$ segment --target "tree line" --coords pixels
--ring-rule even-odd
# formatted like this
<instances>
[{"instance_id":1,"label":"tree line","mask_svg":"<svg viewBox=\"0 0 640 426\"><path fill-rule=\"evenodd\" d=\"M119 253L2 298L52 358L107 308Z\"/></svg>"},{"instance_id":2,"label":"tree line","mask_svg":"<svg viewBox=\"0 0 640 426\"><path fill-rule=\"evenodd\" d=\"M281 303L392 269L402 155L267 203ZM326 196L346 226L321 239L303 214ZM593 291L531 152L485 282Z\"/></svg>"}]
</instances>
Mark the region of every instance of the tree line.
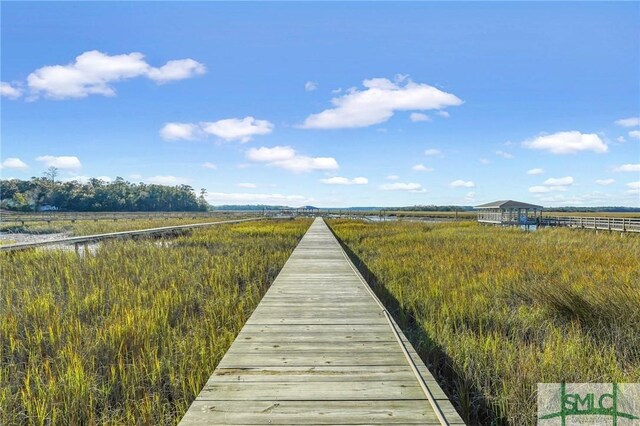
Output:
<instances>
[{"instance_id":1,"label":"tree line","mask_svg":"<svg viewBox=\"0 0 640 426\"><path fill-rule=\"evenodd\" d=\"M57 171L49 169L43 177L33 177L29 180L0 180L0 208L18 211L38 211L44 209L52 209L64 211L90 211L97 212L108 211L112 212L123 211L207 211L209 206L205 199L206 190L202 189L198 197L192 187L188 185L167 186L161 185L129 182L120 177L111 182L93 178L84 183L73 181L62 182L56 180Z\"/></svg>"}]
</instances>

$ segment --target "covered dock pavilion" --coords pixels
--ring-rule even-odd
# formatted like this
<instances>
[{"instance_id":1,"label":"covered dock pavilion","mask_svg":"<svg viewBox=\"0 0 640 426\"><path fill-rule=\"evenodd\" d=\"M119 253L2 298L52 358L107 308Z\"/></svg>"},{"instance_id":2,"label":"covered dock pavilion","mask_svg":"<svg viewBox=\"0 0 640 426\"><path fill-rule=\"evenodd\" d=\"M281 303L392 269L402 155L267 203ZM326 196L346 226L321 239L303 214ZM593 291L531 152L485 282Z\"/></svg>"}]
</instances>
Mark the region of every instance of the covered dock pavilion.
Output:
<instances>
[{"instance_id":1,"label":"covered dock pavilion","mask_svg":"<svg viewBox=\"0 0 640 426\"><path fill-rule=\"evenodd\" d=\"M508 226L526 226L539 224L542 214L543 206L537 205L511 200L501 200L476 206L474 207L478 212L477 220L481 223L487 223Z\"/></svg>"}]
</instances>

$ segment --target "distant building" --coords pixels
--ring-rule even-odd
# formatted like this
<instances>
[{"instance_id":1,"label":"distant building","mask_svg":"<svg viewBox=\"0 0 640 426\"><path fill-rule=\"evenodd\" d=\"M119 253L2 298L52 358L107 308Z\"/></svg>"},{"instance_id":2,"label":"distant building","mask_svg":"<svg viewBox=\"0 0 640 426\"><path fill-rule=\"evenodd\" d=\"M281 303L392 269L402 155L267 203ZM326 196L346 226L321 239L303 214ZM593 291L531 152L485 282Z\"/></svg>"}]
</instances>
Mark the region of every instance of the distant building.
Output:
<instances>
[{"instance_id":1,"label":"distant building","mask_svg":"<svg viewBox=\"0 0 640 426\"><path fill-rule=\"evenodd\" d=\"M474 206L478 213L477 222L512 226L521 225L538 225L542 215L543 206L537 205L511 200L501 200L490 203Z\"/></svg>"},{"instance_id":2,"label":"distant building","mask_svg":"<svg viewBox=\"0 0 640 426\"><path fill-rule=\"evenodd\" d=\"M51 205L46 204L41 206L38 209L38 211L55 211L59 210L59 208L55 206L51 206Z\"/></svg>"}]
</instances>

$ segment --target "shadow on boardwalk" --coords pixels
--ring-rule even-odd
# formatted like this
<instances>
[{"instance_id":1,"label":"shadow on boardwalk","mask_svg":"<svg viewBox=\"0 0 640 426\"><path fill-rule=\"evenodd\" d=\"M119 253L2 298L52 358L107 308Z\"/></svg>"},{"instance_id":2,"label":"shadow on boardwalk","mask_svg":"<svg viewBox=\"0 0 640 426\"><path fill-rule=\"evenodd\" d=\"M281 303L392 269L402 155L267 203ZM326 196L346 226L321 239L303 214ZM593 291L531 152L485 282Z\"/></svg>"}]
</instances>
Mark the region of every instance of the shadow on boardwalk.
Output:
<instances>
[{"instance_id":1,"label":"shadow on boardwalk","mask_svg":"<svg viewBox=\"0 0 640 426\"><path fill-rule=\"evenodd\" d=\"M455 370L452 359L448 356L441 346L431 339L422 326L417 322L409 309L403 309L397 299L392 295L367 266L330 228L349 257L397 323L427 366L464 420L471 425L500 425L505 423L500 420L498 413L492 409L483 396L481 390L459 375Z\"/></svg>"}]
</instances>

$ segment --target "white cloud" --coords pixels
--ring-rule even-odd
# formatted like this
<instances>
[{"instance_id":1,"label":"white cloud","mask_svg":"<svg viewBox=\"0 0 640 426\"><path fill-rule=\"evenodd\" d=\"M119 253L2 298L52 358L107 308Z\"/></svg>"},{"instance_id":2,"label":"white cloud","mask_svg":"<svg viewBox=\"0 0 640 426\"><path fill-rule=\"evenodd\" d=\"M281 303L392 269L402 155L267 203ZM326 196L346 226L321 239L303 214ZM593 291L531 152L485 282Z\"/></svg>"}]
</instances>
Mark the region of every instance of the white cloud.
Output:
<instances>
[{"instance_id":1,"label":"white cloud","mask_svg":"<svg viewBox=\"0 0 640 426\"><path fill-rule=\"evenodd\" d=\"M399 176L395 175L390 175L386 176L386 179L391 180L398 180L399 178Z\"/></svg>"},{"instance_id":2,"label":"white cloud","mask_svg":"<svg viewBox=\"0 0 640 426\"><path fill-rule=\"evenodd\" d=\"M629 118L616 120L615 123L616 124L623 127L635 127L640 126L640 117L631 117Z\"/></svg>"},{"instance_id":3,"label":"white cloud","mask_svg":"<svg viewBox=\"0 0 640 426\"><path fill-rule=\"evenodd\" d=\"M112 182L112 178L111 178L107 176L97 176L96 179L101 180L107 183L108 183Z\"/></svg>"},{"instance_id":4,"label":"white cloud","mask_svg":"<svg viewBox=\"0 0 640 426\"><path fill-rule=\"evenodd\" d=\"M274 162L286 160L295 157L296 153L294 149L288 146L276 146L272 148L264 147L258 148L254 148L250 149L247 153L247 158L252 161L261 162Z\"/></svg>"},{"instance_id":5,"label":"white cloud","mask_svg":"<svg viewBox=\"0 0 640 426\"><path fill-rule=\"evenodd\" d=\"M503 158L508 159L513 159L514 157L515 156L507 152L500 150L498 150L494 153L497 155Z\"/></svg>"},{"instance_id":6,"label":"white cloud","mask_svg":"<svg viewBox=\"0 0 640 426\"><path fill-rule=\"evenodd\" d=\"M532 139L523 142L524 146L531 149L544 150L548 151L554 154L572 154L583 151L592 151L598 153L604 153L608 151L608 147L597 134L584 134L578 131L567 131L546 135L542 135Z\"/></svg>"},{"instance_id":7,"label":"white cloud","mask_svg":"<svg viewBox=\"0 0 640 426\"><path fill-rule=\"evenodd\" d=\"M455 188L457 188L462 187L471 188L475 187L475 183L472 181L466 181L459 179L458 180L452 181L449 185Z\"/></svg>"},{"instance_id":8,"label":"white cloud","mask_svg":"<svg viewBox=\"0 0 640 426\"><path fill-rule=\"evenodd\" d=\"M569 188L567 187L573 185L574 181L573 177L569 176L558 178L550 178L544 181L544 184L535 186L529 187L529 192L534 193L564 192Z\"/></svg>"},{"instance_id":9,"label":"white cloud","mask_svg":"<svg viewBox=\"0 0 640 426\"><path fill-rule=\"evenodd\" d=\"M544 169L540 168L532 168L534 169L529 169L526 173L529 175L539 175L544 173L545 172Z\"/></svg>"},{"instance_id":10,"label":"white cloud","mask_svg":"<svg viewBox=\"0 0 640 426\"><path fill-rule=\"evenodd\" d=\"M545 183L543 184L550 186L567 186L571 185L575 182L574 181L573 177L569 176L565 176L567 177L555 178L549 178L543 182Z\"/></svg>"},{"instance_id":11,"label":"white cloud","mask_svg":"<svg viewBox=\"0 0 640 426\"><path fill-rule=\"evenodd\" d=\"M37 161L42 162L45 167L55 167L59 169L69 169L74 170L78 169L82 167L80 160L75 156L56 156L46 155L44 156L40 156L36 158Z\"/></svg>"},{"instance_id":12,"label":"white cloud","mask_svg":"<svg viewBox=\"0 0 640 426\"><path fill-rule=\"evenodd\" d=\"M146 178L145 181L152 184L164 185L175 186L175 185L188 184L190 181L190 179L183 177L178 177L170 175L159 175Z\"/></svg>"},{"instance_id":13,"label":"white cloud","mask_svg":"<svg viewBox=\"0 0 640 426\"><path fill-rule=\"evenodd\" d=\"M431 118L427 115L423 113L413 112L412 112L409 117L412 122L420 122L431 121Z\"/></svg>"},{"instance_id":14,"label":"white cloud","mask_svg":"<svg viewBox=\"0 0 640 426\"><path fill-rule=\"evenodd\" d=\"M217 165L213 163L209 162L205 162L200 165L204 168L213 170L217 169Z\"/></svg>"},{"instance_id":15,"label":"white cloud","mask_svg":"<svg viewBox=\"0 0 640 426\"><path fill-rule=\"evenodd\" d=\"M24 170L28 169L28 165L18 158L10 157L5 159L1 164L0 162L0 169L13 169Z\"/></svg>"},{"instance_id":16,"label":"white cloud","mask_svg":"<svg viewBox=\"0 0 640 426\"><path fill-rule=\"evenodd\" d=\"M168 140L191 140L195 139L198 131L198 127L196 125L188 123L179 123L173 122L171 123L166 123L160 131L160 135L163 139Z\"/></svg>"},{"instance_id":17,"label":"white cloud","mask_svg":"<svg viewBox=\"0 0 640 426\"><path fill-rule=\"evenodd\" d=\"M238 187L247 188L256 188L257 186L257 185L253 183L249 183L248 182L244 183L238 183L237 185Z\"/></svg>"},{"instance_id":18,"label":"white cloud","mask_svg":"<svg viewBox=\"0 0 640 426\"><path fill-rule=\"evenodd\" d=\"M253 136L260 135L265 135L272 132L274 125L266 120L258 120L250 116L240 119L234 118L221 120L214 122L207 122L201 123L201 129L205 132L216 136L227 141L238 140L242 142L249 142Z\"/></svg>"},{"instance_id":19,"label":"white cloud","mask_svg":"<svg viewBox=\"0 0 640 426\"><path fill-rule=\"evenodd\" d=\"M451 106L460 105L464 102L454 95L425 84L416 83L401 76L393 82L384 78L374 78L363 81L364 90L350 89L343 96L333 98L331 102L334 107L315 114L309 115L300 127L310 129L328 129L365 127L384 122L393 116L396 111L412 111L437 110Z\"/></svg>"},{"instance_id":20,"label":"white cloud","mask_svg":"<svg viewBox=\"0 0 640 426\"><path fill-rule=\"evenodd\" d=\"M439 156L441 155L441 151L437 149L431 148L424 151L424 155L429 156Z\"/></svg>"},{"instance_id":21,"label":"white cloud","mask_svg":"<svg viewBox=\"0 0 640 426\"><path fill-rule=\"evenodd\" d=\"M315 201L314 199L300 195L266 194L240 193L224 193L219 192L215 193L210 193L206 195L207 201L212 204L263 204L286 205L303 205Z\"/></svg>"},{"instance_id":22,"label":"white cloud","mask_svg":"<svg viewBox=\"0 0 640 426\"><path fill-rule=\"evenodd\" d=\"M551 186L537 185L539 186L535 186L529 187L529 192L534 193L539 193L558 192L558 191L562 192L567 191L567 187L565 186Z\"/></svg>"},{"instance_id":23,"label":"white cloud","mask_svg":"<svg viewBox=\"0 0 640 426\"><path fill-rule=\"evenodd\" d=\"M624 164L620 166L614 168L615 173L616 172L640 172L640 163L635 163L637 164Z\"/></svg>"},{"instance_id":24,"label":"white cloud","mask_svg":"<svg viewBox=\"0 0 640 426\"><path fill-rule=\"evenodd\" d=\"M307 81L305 84L305 91L307 91L308 92L317 90L318 86L318 83L313 81Z\"/></svg>"},{"instance_id":25,"label":"white cloud","mask_svg":"<svg viewBox=\"0 0 640 426\"><path fill-rule=\"evenodd\" d=\"M613 179L598 179L594 181L599 185L606 186L613 184L616 181Z\"/></svg>"},{"instance_id":26,"label":"white cloud","mask_svg":"<svg viewBox=\"0 0 640 426\"><path fill-rule=\"evenodd\" d=\"M640 195L640 181L636 181L634 182L630 182L625 185L630 189L625 192L628 195Z\"/></svg>"},{"instance_id":27,"label":"white cloud","mask_svg":"<svg viewBox=\"0 0 640 426\"><path fill-rule=\"evenodd\" d=\"M640 139L640 131L636 130L635 130L628 132L629 137L635 138L636 139Z\"/></svg>"},{"instance_id":28,"label":"white cloud","mask_svg":"<svg viewBox=\"0 0 640 426\"><path fill-rule=\"evenodd\" d=\"M448 118L450 117L450 113L446 111L444 111L440 110L442 111L437 111L436 114L444 118Z\"/></svg>"},{"instance_id":29,"label":"white cloud","mask_svg":"<svg viewBox=\"0 0 640 426\"><path fill-rule=\"evenodd\" d=\"M434 170L433 168L424 166L423 164L419 164L415 165L411 168L415 171L426 172L430 172Z\"/></svg>"},{"instance_id":30,"label":"white cloud","mask_svg":"<svg viewBox=\"0 0 640 426\"><path fill-rule=\"evenodd\" d=\"M160 83L188 78L205 73L205 66L191 59L186 59L170 61L159 68L152 67L145 61L142 53L135 52L127 54L115 55L109 55L95 50L85 52L75 58L75 62L65 65L59 65L45 66L34 71L27 78L27 83L33 98L41 94L47 97L57 99L80 98L94 94L106 96L115 96L115 90L111 84L136 77L146 77Z\"/></svg>"},{"instance_id":31,"label":"white cloud","mask_svg":"<svg viewBox=\"0 0 640 426\"><path fill-rule=\"evenodd\" d=\"M579 195L551 194L544 195L542 194L536 195L540 201L554 205L571 205L575 206L590 205L611 205L612 202L610 194L605 193L598 191Z\"/></svg>"},{"instance_id":32,"label":"white cloud","mask_svg":"<svg viewBox=\"0 0 640 426\"><path fill-rule=\"evenodd\" d=\"M13 86L9 83L5 82L0 82L0 97L5 97L13 100L18 98L22 95L22 91L20 88Z\"/></svg>"},{"instance_id":33,"label":"white cloud","mask_svg":"<svg viewBox=\"0 0 640 426\"><path fill-rule=\"evenodd\" d=\"M174 122L166 123L160 131L161 137L166 140L193 140L203 135L210 134L218 137L226 141L232 141L237 140L243 142L247 142L251 140L252 136L270 134L275 126L267 120L258 120L250 116L241 119L235 118L219 120L214 122L203 122L198 124L190 123L182 123Z\"/></svg>"},{"instance_id":34,"label":"white cloud","mask_svg":"<svg viewBox=\"0 0 640 426\"><path fill-rule=\"evenodd\" d=\"M130 176L128 177L133 180L140 180L144 177L141 175L136 173L128 175Z\"/></svg>"},{"instance_id":35,"label":"white cloud","mask_svg":"<svg viewBox=\"0 0 640 426\"><path fill-rule=\"evenodd\" d=\"M485 158L479 158L479 162L485 165L487 165L491 163L491 161Z\"/></svg>"},{"instance_id":36,"label":"white cloud","mask_svg":"<svg viewBox=\"0 0 640 426\"><path fill-rule=\"evenodd\" d=\"M250 161L267 163L269 165L292 171L296 173L307 172L314 170L332 170L340 168L337 162L333 157L311 157L298 154L294 149L288 146L276 146L271 148L265 147L257 148L253 148L247 151L246 156Z\"/></svg>"},{"instance_id":37,"label":"white cloud","mask_svg":"<svg viewBox=\"0 0 640 426\"><path fill-rule=\"evenodd\" d=\"M147 76L151 79L160 84L168 82L190 78L196 75L200 75L205 73L206 69L204 65L192 59L170 60L166 64L159 68L150 68L147 73Z\"/></svg>"},{"instance_id":38,"label":"white cloud","mask_svg":"<svg viewBox=\"0 0 640 426\"><path fill-rule=\"evenodd\" d=\"M320 181L325 184L332 185L363 185L368 184L368 179L364 177L358 177L351 179L343 177L330 177L332 178L321 179Z\"/></svg>"},{"instance_id":39,"label":"white cloud","mask_svg":"<svg viewBox=\"0 0 640 426\"><path fill-rule=\"evenodd\" d=\"M624 136L620 136L616 138L616 141L620 143L624 143L626 142L626 138L625 140Z\"/></svg>"},{"instance_id":40,"label":"white cloud","mask_svg":"<svg viewBox=\"0 0 640 426\"><path fill-rule=\"evenodd\" d=\"M426 192L422 185L417 183L407 183L397 182L395 183L390 183L381 185L379 189L386 191L398 191L419 192Z\"/></svg>"}]
</instances>

